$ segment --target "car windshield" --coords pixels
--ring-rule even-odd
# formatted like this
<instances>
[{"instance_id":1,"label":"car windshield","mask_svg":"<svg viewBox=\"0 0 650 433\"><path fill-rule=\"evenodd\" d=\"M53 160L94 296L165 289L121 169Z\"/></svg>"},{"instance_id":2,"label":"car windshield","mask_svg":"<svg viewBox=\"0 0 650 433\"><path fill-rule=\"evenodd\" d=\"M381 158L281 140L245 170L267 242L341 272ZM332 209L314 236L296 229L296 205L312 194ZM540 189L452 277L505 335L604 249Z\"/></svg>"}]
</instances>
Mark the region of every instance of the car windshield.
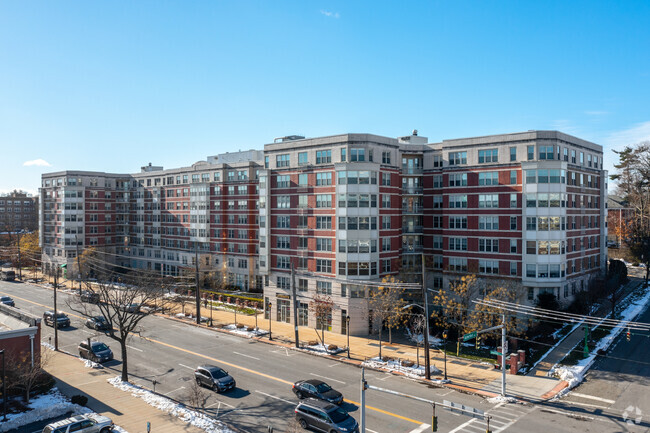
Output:
<instances>
[{"instance_id":1,"label":"car windshield","mask_svg":"<svg viewBox=\"0 0 650 433\"><path fill-rule=\"evenodd\" d=\"M92 319L97 322L102 322L102 323L106 321L106 319L102 316L97 316Z\"/></svg>"},{"instance_id":2,"label":"car windshield","mask_svg":"<svg viewBox=\"0 0 650 433\"><path fill-rule=\"evenodd\" d=\"M58 318L67 318L67 316L63 313L57 313L56 316Z\"/></svg>"},{"instance_id":3,"label":"car windshield","mask_svg":"<svg viewBox=\"0 0 650 433\"><path fill-rule=\"evenodd\" d=\"M323 382L316 386L317 391L320 393L324 393L329 391L332 389L328 384Z\"/></svg>"},{"instance_id":4,"label":"car windshield","mask_svg":"<svg viewBox=\"0 0 650 433\"><path fill-rule=\"evenodd\" d=\"M99 344L93 345L93 351L95 352L99 352L104 351L109 349L109 348L105 343L101 343Z\"/></svg>"},{"instance_id":5,"label":"car windshield","mask_svg":"<svg viewBox=\"0 0 650 433\"><path fill-rule=\"evenodd\" d=\"M7 296L2 296L0 299L0 300L4 301L8 301L12 299L11 298Z\"/></svg>"},{"instance_id":6,"label":"car windshield","mask_svg":"<svg viewBox=\"0 0 650 433\"><path fill-rule=\"evenodd\" d=\"M218 379L223 378L227 376L227 374L224 370L220 369L214 369L209 371L214 379Z\"/></svg>"},{"instance_id":7,"label":"car windshield","mask_svg":"<svg viewBox=\"0 0 650 433\"><path fill-rule=\"evenodd\" d=\"M340 408L337 408L333 411L328 413L334 423L339 423L345 420L349 417L349 414L344 410Z\"/></svg>"}]
</instances>

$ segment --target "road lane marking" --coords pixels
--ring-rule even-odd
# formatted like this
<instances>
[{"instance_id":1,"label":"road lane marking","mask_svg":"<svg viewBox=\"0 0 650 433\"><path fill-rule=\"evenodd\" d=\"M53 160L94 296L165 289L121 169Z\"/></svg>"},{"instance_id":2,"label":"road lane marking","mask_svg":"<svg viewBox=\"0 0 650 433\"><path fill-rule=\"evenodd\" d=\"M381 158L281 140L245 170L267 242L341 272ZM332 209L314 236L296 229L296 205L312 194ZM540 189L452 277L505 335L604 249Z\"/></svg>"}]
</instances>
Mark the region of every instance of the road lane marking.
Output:
<instances>
[{"instance_id":1,"label":"road lane marking","mask_svg":"<svg viewBox=\"0 0 650 433\"><path fill-rule=\"evenodd\" d=\"M257 360L261 360L259 358L237 352L233 351L232 353L249 358Z\"/></svg>"},{"instance_id":2,"label":"road lane marking","mask_svg":"<svg viewBox=\"0 0 650 433\"><path fill-rule=\"evenodd\" d=\"M473 418L465 422L449 432L450 433L455 433L474 423L476 419L474 418ZM504 403L502 402L493 407L490 411L494 410L504 405ZM454 412L450 412L453 414L459 415ZM488 411L484 413L486 413L491 412L489 411Z\"/></svg>"},{"instance_id":3,"label":"road lane marking","mask_svg":"<svg viewBox=\"0 0 650 433\"><path fill-rule=\"evenodd\" d=\"M431 427L431 425L427 424L421 424L419 427L409 432L410 433L421 433Z\"/></svg>"},{"instance_id":4,"label":"road lane marking","mask_svg":"<svg viewBox=\"0 0 650 433\"><path fill-rule=\"evenodd\" d=\"M545 411L558 414L564 415L569 417L578 418L583 418L593 420L596 418L589 416L581 414L575 414L570 412L544 407L545 408L540 408L540 411L544 412Z\"/></svg>"},{"instance_id":5,"label":"road lane marking","mask_svg":"<svg viewBox=\"0 0 650 433\"><path fill-rule=\"evenodd\" d=\"M133 350L140 351L138 352L143 352L143 350L129 345L127 345L125 346Z\"/></svg>"},{"instance_id":6,"label":"road lane marking","mask_svg":"<svg viewBox=\"0 0 650 433\"><path fill-rule=\"evenodd\" d=\"M195 370L195 368L182 364L179 363L180 366L193 370Z\"/></svg>"},{"instance_id":7,"label":"road lane marking","mask_svg":"<svg viewBox=\"0 0 650 433\"><path fill-rule=\"evenodd\" d=\"M179 390L186 388L183 386L181 387L176 389L163 394L161 395L167 396L172 393L177 391L181 391Z\"/></svg>"},{"instance_id":8,"label":"road lane marking","mask_svg":"<svg viewBox=\"0 0 650 433\"><path fill-rule=\"evenodd\" d=\"M230 408L235 409L235 406L228 404L219 400L216 401L216 402L210 405L206 406L206 408L209 408L220 404L223 405L224 405Z\"/></svg>"},{"instance_id":9,"label":"road lane marking","mask_svg":"<svg viewBox=\"0 0 650 433\"><path fill-rule=\"evenodd\" d=\"M343 384L345 384L345 382L335 379L320 375L312 373L309 374L316 377L319 377L328 380L336 382Z\"/></svg>"},{"instance_id":10,"label":"road lane marking","mask_svg":"<svg viewBox=\"0 0 650 433\"><path fill-rule=\"evenodd\" d=\"M571 392L569 395L577 396L578 397L590 399L600 401L606 403L613 404L616 402L613 400L607 399L595 396L583 394L575 392Z\"/></svg>"},{"instance_id":11,"label":"road lane marking","mask_svg":"<svg viewBox=\"0 0 650 433\"><path fill-rule=\"evenodd\" d=\"M370 429L366 427L365 430L371 433L377 433L379 432Z\"/></svg>"},{"instance_id":12,"label":"road lane marking","mask_svg":"<svg viewBox=\"0 0 650 433\"><path fill-rule=\"evenodd\" d=\"M240 365L224 361L180 347L151 338L133 334L147 341L154 343L186 353L222 364L243 371L275 381L289 385L293 385L293 382L292 382L251 369L240 366ZM423 423L422 422L371 406L366 405L366 409L378 412L383 414L419 425ZM17 297L13 297L29 303L41 306L45 308L49 308L49 306L25 299ZM360 403L353 400L344 399L344 401L358 406ZM287 356L292 356L295 354L289 355L288 349L285 349Z\"/></svg>"},{"instance_id":13,"label":"road lane marking","mask_svg":"<svg viewBox=\"0 0 650 433\"><path fill-rule=\"evenodd\" d=\"M343 365L339 362L336 363L332 364L327 367L331 367L329 368L333 367Z\"/></svg>"},{"instance_id":14,"label":"road lane marking","mask_svg":"<svg viewBox=\"0 0 650 433\"><path fill-rule=\"evenodd\" d=\"M606 406L598 405L585 403L577 402L566 400L563 401L563 402L568 404L581 406L588 407L604 409L608 409L610 407Z\"/></svg>"},{"instance_id":15,"label":"road lane marking","mask_svg":"<svg viewBox=\"0 0 650 433\"><path fill-rule=\"evenodd\" d=\"M259 393L271 398L285 402L292 405L296 405L296 403L270 394L257 390L255 392Z\"/></svg>"}]
</instances>

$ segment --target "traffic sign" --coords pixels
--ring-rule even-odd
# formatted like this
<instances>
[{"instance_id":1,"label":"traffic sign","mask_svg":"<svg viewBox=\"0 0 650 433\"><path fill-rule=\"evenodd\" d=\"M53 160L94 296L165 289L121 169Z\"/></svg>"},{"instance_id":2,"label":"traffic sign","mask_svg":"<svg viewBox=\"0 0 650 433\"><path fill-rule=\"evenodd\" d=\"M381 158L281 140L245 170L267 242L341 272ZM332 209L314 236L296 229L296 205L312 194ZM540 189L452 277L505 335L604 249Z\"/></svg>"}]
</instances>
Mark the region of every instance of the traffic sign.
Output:
<instances>
[{"instance_id":1,"label":"traffic sign","mask_svg":"<svg viewBox=\"0 0 650 433\"><path fill-rule=\"evenodd\" d=\"M463 335L463 341L467 341L476 338L478 332L474 331L467 334Z\"/></svg>"},{"instance_id":2,"label":"traffic sign","mask_svg":"<svg viewBox=\"0 0 650 433\"><path fill-rule=\"evenodd\" d=\"M491 353L489 354L494 355L503 356L503 354L495 350L493 350L489 352Z\"/></svg>"}]
</instances>

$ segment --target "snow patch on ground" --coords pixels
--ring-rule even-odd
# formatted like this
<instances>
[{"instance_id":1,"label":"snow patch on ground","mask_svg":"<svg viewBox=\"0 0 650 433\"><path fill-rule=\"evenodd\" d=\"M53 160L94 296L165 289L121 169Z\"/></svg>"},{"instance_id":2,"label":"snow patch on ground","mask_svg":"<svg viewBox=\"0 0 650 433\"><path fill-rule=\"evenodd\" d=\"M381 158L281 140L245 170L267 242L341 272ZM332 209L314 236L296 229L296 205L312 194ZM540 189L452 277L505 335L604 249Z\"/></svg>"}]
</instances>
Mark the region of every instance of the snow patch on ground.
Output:
<instances>
[{"instance_id":1,"label":"snow patch on ground","mask_svg":"<svg viewBox=\"0 0 650 433\"><path fill-rule=\"evenodd\" d=\"M196 411L190 409L169 399L127 382L122 382L120 377L117 376L107 380L115 387L123 391L130 392L132 396L143 399L146 403L180 419L182 421L204 430L208 433L235 433L219 421L210 418Z\"/></svg>"},{"instance_id":2,"label":"snow patch on ground","mask_svg":"<svg viewBox=\"0 0 650 433\"><path fill-rule=\"evenodd\" d=\"M422 364L418 367L415 365L408 367L401 365L398 360L383 361L378 357L374 357L362 363L362 366L393 372L398 372L403 374L408 377L415 378L421 378L425 376L425 368ZM438 375L443 373L434 365L430 365L430 373L433 375ZM444 381L439 381L440 383L444 383Z\"/></svg>"},{"instance_id":3,"label":"snow patch on ground","mask_svg":"<svg viewBox=\"0 0 650 433\"><path fill-rule=\"evenodd\" d=\"M609 334L601 339L588 357L579 361L575 366L556 366L551 369L549 375L555 376L569 383L568 387L561 391L553 400L557 399L566 394L583 380L584 376L595 360L599 350L607 350L617 337L625 328L625 321L633 321L634 318L644 312L648 306L650 299L650 288L645 287L645 294L635 301L631 302L629 306L621 313L621 324L613 328Z\"/></svg>"},{"instance_id":4,"label":"snow patch on ground","mask_svg":"<svg viewBox=\"0 0 650 433\"><path fill-rule=\"evenodd\" d=\"M547 357L549 353L556 349L567 337L573 333L575 329L579 327L583 322L584 321L579 321L581 322L576 323L570 331L566 334L544 353L533 365L528 371L532 371L537 365Z\"/></svg>"},{"instance_id":5,"label":"snow patch on ground","mask_svg":"<svg viewBox=\"0 0 650 433\"><path fill-rule=\"evenodd\" d=\"M225 325L222 329L229 331L231 333L249 338L257 337L267 335L269 331L262 330L258 328L251 331L247 331L247 327L241 328L237 328L235 324L228 324L230 325Z\"/></svg>"},{"instance_id":6,"label":"snow patch on ground","mask_svg":"<svg viewBox=\"0 0 650 433\"><path fill-rule=\"evenodd\" d=\"M490 404L507 403L516 403L517 399L513 397L505 397L498 395L500 396L491 397L486 399Z\"/></svg>"},{"instance_id":7,"label":"snow patch on ground","mask_svg":"<svg viewBox=\"0 0 650 433\"><path fill-rule=\"evenodd\" d=\"M78 359L83 362L84 362L84 366L88 368L101 369L105 368L100 364L92 361L88 359L84 359L79 357Z\"/></svg>"},{"instance_id":8,"label":"snow patch on ground","mask_svg":"<svg viewBox=\"0 0 650 433\"><path fill-rule=\"evenodd\" d=\"M311 352L315 352L319 354L324 354L328 355L337 354L343 352L347 350L346 348L341 348L337 347L336 349L329 350L326 348L330 345L324 345L320 343L316 345L306 345L302 346L303 350Z\"/></svg>"},{"instance_id":9,"label":"snow patch on ground","mask_svg":"<svg viewBox=\"0 0 650 433\"><path fill-rule=\"evenodd\" d=\"M67 413L71 412L72 416L81 414L92 413L91 409L76 404L72 404L67 397L60 393L57 388L53 388L49 393L37 397L31 400L28 406L31 410L17 414L7 414L8 421L4 422L0 428L0 431L8 431L34 422L46 420L63 416ZM121 433L128 433L127 431L116 425L114 431Z\"/></svg>"}]
</instances>

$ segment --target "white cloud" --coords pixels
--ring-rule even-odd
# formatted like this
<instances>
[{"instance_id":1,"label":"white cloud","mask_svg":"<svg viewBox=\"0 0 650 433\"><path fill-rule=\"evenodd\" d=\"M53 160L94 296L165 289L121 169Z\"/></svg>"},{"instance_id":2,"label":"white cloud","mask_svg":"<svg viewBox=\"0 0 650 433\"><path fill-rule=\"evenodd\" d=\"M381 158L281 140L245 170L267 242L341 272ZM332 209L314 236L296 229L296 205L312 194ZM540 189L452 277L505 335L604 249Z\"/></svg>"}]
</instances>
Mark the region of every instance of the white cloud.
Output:
<instances>
[{"instance_id":1,"label":"white cloud","mask_svg":"<svg viewBox=\"0 0 650 433\"><path fill-rule=\"evenodd\" d=\"M338 12L334 12L322 10L320 10L320 13L328 17L335 18L337 19L341 17L340 16Z\"/></svg>"},{"instance_id":2,"label":"white cloud","mask_svg":"<svg viewBox=\"0 0 650 433\"><path fill-rule=\"evenodd\" d=\"M23 164L23 166L38 166L49 167L52 165L51 164L44 160L39 158L34 160L26 161Z\"/></svg>"},{"instance_id":3,"label":"white cloud","mask_svg":"<svg viewBox=\"0 0 650 433\"><path fill-rule=\"evenodd\" d=\"M609 148L614 149L624 148L626 146L634 145L643 141L650 141L650 121L639 123L627 129L613 132L606 137L604 141L606 146Z\"/></svg>"}]
</instances>

